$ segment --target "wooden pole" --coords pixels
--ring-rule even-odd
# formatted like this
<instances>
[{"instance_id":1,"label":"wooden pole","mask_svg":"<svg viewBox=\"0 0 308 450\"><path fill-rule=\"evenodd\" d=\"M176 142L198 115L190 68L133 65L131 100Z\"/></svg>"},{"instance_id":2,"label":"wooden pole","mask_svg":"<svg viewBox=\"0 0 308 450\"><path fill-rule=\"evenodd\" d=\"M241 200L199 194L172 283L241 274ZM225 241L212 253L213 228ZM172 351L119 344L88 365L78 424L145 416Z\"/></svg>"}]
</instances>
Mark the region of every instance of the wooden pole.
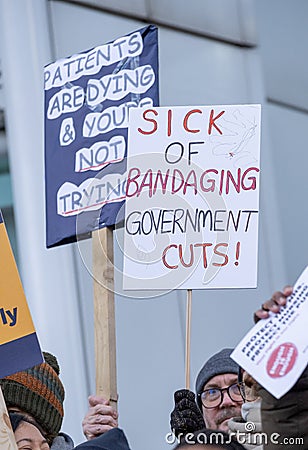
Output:
<instances>
[{"instance_id":1,"label":"wooden pole","mask_svg":"<svg viewBox=\"0 0 308 450\"><path fill-rule=\"evenodd\" d=\"M113 244L113 229L108 227L92 232L93 257L94 297L94 318L95 340L96 380L96 394L101 396L110 401L110 405L117 411L117 389L116 366L116 346L115 323L114 288Z\"/></svg>"},{"instance_id":2,"label":"wooden pole","mask_svg":"<svg viewBox=\"0 0 308 450\"><path fill-rule=\"evenodd\" d=\"M2 391L0 387L0 446L1 450L18 450L13 431L11 425L6 406Z\"/></svg>"},{"instance_id":3,"label":"wooden pole","mask_svg":"<svg viewBox=\"0 0 308 450\"><path fill-rule=\"evenodd\" d=\"M192 297L192 290L188 288L187 293L187 297L186 318L186 348L185 369L185 375L186 383L185 381L186 389L190 389L190 351L191 345L190 346L191 337L191 319Z\"/></svg>"}]
</instances>

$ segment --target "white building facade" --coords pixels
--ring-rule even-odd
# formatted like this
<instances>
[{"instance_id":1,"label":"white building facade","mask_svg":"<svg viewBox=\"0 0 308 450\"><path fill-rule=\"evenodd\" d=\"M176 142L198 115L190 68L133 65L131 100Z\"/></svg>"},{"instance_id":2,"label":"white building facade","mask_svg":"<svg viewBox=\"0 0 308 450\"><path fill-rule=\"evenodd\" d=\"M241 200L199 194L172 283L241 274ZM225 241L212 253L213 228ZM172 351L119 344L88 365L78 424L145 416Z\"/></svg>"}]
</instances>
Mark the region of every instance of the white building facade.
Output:
<instances>
[{"instance_id":1,"label":"white building facade","mask_svg":"<svg viewBox=\"0 0 308 450\"><path fill-rule=\"evenodd\" d=\"M304 56L308 38L306 23L308 8L306 0L297 0L295 9L292 0L220 0L213 2L209 0L113 0L61 1L49 0L0 0L0 205L7 225L28 301L42 349L54 353L58 358L66 394L63 430L72 436L76 444L82 441L81 421L87 410L87 396L95 391L93 312L93 290L91 272L84 262L78 244L72 244L47 250L45 246L43 67L48 63L108 42L151 23L157 25L159 34L160 102L161 106L260 103L262 107L261 181L258 289L193 291L191 358L191 386L193 390L195 378L206 358L223 347L235 346L251 326L253 311L276 290L294 282L307 263L307 192L306 175L308 159L306 132L308 124L308 64ZM184 387L186 292L177 291L167 295L144 300L116 295L117 370L119 401L119 426L125 430L133 450L152 450L173 448L166 441L175 390ZM115 239L115 258L119 265L121 256Z\"/></svg>"}]
</instances>

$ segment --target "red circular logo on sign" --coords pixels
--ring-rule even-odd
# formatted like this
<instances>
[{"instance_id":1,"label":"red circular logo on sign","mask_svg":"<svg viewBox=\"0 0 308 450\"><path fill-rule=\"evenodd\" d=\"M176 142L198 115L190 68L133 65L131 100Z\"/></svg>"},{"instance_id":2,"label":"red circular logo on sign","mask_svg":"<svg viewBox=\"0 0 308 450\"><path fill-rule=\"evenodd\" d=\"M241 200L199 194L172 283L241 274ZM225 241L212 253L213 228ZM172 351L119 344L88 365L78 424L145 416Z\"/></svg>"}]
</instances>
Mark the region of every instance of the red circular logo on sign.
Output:
<instances>
[{"instance_id":1,"label":"red circular logo on sign","mask_svg":"<svg viewBox=\"0 0 308 450\"><path fill-rule=\"evenodd\" d=\"M290 372L294 365L298 355L297 347L292 343L288 342L280 345L274 350L270 356L266 367L268 375L273 378L277 378L285 376L286 374Z\"/></svg>"}]
</instances>

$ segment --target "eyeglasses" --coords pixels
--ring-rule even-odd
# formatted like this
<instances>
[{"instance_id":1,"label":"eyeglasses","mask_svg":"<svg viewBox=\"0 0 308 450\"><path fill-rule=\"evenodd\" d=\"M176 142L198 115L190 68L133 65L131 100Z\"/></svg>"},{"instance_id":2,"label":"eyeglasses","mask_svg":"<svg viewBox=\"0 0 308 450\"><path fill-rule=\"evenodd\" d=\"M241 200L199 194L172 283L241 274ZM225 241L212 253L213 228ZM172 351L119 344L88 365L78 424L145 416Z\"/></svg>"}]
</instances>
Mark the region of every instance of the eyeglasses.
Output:
<instances>
[{"instance_id":1,"label":"eyeglasses","mask_svg":"<svg viewBox=\"0 0 308 450\"><path fill-rule=\"evenodd\" d=\"M250 386L245 383L244 381L238 383L238 384L241 394L242 397L245 402L251 402L257 400L259 397L256 391L255 386Z\"/></svg>"},{"instance_id":2,"label":"eyeglasses","mask_svg":"<svg viewBox=\"0 0 308 450\"><path fill-rule=\"evenodd\" d=\"M224 392L227 392L230 399L234 402L239 403L243 403L243 398L238 384L236 383L225 388L221 388L215 387L207 389L202 392L198 394L204 407L209 409L217 407L223 402L223 398Z\"/></svg>"},{"instance_id":3,"label":"eyeglasses","mask_svg":"<svg viewBox=\"0 0 308 450\"><path fill-rule=\"evenodd\" d=\"M249 375L245 383L243 380L243 369L240 368L238 376L238 384L241 395L245 403L246 402L252 402L258 399L260 397L259 396L256 389L256 383L254 379L250 376Z\"/></svg>"}]
</instances>

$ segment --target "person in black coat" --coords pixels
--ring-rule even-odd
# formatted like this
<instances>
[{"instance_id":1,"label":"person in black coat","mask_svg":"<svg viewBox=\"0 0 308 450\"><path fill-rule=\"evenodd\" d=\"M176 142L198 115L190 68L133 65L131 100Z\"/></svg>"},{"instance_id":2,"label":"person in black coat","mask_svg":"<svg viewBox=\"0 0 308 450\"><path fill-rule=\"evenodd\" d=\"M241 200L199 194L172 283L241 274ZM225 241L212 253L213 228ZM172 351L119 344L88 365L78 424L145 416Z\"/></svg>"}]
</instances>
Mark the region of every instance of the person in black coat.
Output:
<instances>
[{"instance_id":1,"label":"person in black coat","mask_svg":"<svg viewBox=\"0 0 308 450\"><path fill-rule=\"evenodd\" d=\"M268 442L264 445L264 450L275 450L282 445L284 450L291 450L295 448L308 449L308 367L307 365L301 376L292 388L284 395L279 399L276 398L260 385L258 391L261 398L261 413L262 429L266 434L268 438ZM291 286L286 286L282 292L276 291L270 299L262 304L260 309L255 312L254 317L255 322L265 318L269 317L269 312L278 313L287 303L287 297L291 295L293 290Z\"/></svg>"},{"instance_id":2,"label":"person in black coat","mask_svg":"<svg viewBox=\"0 0 308 450\"><path fill-rule=\"evenodd\" d=\"M128 443L127 439L123 431L119 428L113 428L105 433L91 440L85 442L78 445L74 450L131 450Z\"/></svg>"}]
</instances>

